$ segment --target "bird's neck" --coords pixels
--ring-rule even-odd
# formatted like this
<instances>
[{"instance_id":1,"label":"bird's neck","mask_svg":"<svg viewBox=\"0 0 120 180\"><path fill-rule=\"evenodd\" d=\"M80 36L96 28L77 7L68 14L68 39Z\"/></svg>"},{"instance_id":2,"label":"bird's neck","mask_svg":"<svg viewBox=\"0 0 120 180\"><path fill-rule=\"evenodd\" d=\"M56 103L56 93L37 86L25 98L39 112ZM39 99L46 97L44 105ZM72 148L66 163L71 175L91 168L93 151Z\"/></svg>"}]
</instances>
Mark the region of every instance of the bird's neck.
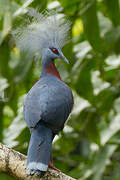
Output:
<instances>
[{"instance_id":1,"label":"bird's neck","mask_svg":"<svg viewBox=\"0 0 120 180\"><path fill-rule=\"evenodd\" d=\"M50 74L57 77L57 78L61 80L60 74L59 73L54 63L54 61L52 61L48 62L48 63L44 65L44 72L48 74Z\"/></svg>"}]
</instances>

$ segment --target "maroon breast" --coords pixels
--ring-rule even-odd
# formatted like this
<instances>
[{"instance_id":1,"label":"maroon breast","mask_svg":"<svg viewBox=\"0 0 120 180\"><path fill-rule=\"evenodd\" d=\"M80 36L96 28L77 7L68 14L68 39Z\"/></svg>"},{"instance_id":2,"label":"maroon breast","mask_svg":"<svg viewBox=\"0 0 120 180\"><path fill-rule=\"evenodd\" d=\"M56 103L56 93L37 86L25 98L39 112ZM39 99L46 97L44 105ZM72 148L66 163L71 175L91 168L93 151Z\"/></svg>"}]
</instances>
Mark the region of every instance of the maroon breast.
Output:
<instances>
[{"instance_id":1,"label":"maroon breast","mask_svg":"<svg viewBox=\"0 0 120 180\"><path fill-rule=\"evenodd\" d=\"M67 88L70 88L61 78L59 73L53 61L52 61L46 65L45 68L45 72L47 73L55 76L59 79L67 86L69 87ZM71 90L72 104L71 111L72 109L74 104L74 100L73 95Z\"/></svg>"}]
</instances>

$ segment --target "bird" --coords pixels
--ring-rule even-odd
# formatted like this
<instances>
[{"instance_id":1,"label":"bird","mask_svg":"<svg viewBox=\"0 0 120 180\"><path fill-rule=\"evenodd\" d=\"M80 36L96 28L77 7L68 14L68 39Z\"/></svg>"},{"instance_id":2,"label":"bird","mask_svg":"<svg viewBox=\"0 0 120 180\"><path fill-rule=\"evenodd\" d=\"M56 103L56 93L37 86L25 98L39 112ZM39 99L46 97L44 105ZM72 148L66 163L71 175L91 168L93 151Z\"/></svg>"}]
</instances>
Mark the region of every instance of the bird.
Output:
<instances>
[{"instance_id":1,"label":"bird","mask_svg":"<svg viewBox=\"0 0 120 180\"><path fill-rule=\"evenodd\" d=\"M33 86L29 91L26 97L24 104L24 117L31 134L30 141L28 149L27 158L27 170L28 174L32 175L36 173L41 177L43 176L49 167L56 169L52 162L52 143L54 138L64 127L64 125L73 107L73 96L72 92L70 88L62 79L56 67L55 62L56 59L60 59L64 61L68 64L67 58L63 55L62 51L62 47L68 42L68 35L70 28L70 22L63 17L60 18L56 12L50 12L46 11L43 13L38 12L38 10L34 9L30 9L27 13L28 18L27 23L18 28L13 31L13 35L15 39L16 43L20 49L26 53L27 59L35 56L39 59L41 56L42 61L41 65L42 69L41 74L39 79Z\"/></svg>"}]
</instances>

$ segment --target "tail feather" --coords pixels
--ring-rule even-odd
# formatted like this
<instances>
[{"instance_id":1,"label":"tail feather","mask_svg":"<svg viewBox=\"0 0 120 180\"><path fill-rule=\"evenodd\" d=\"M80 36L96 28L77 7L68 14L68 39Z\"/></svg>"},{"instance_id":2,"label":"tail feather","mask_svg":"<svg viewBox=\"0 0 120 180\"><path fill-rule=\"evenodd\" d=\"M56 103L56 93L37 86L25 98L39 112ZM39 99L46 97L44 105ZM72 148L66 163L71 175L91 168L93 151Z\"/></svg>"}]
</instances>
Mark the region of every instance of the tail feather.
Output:
<instances>
[{"instance_id":1,"label":"tail feather","mask_svg":"<svg viewBox=\"0 0 120 180\"><path fill-rule=\"evenodd\" d=\"M37 172L43 171L47 171L48 165L50 161L50 155L52 146L53 134L51 129L47 127L43 126L45 125L38 124L36 128L32 131L30 142L28 150L27 166L27 170L29 174L34 174L35 172L39 173Z\"/></svg>"}]
</instances>

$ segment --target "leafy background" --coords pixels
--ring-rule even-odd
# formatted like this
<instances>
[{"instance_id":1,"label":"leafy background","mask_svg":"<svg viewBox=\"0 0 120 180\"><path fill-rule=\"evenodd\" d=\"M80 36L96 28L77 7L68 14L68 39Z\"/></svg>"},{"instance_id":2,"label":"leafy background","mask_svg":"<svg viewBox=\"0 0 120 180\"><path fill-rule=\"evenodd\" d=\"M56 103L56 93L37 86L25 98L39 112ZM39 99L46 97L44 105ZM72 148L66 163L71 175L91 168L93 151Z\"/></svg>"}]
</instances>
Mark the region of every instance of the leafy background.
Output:
<instances>
[{"instance_id":1,"label":"leafy background","mask_svg":"<svg viewBox=\"0 0 120 180\"><path fill-rule=\"evenodd\" d=\"M58 13L66 14L71 21L71 40L63 50L64 54L70 60L70 65L66 65L58 60L56 63L63 79L71 88L73 92L75 104L67 125L55 140L53 146L53 156L55 166L60 169L65 173L80 180L120 180L120 0L61 0L56 1L46 0L0 0L0 141L5 144L26 155L27 151L30 134L23 118L23 105L26 94L33 85L39 78L41 70L41 63L32 59L26 59L24 55L22 55L11 37L10 32L13 27L21 24L21 19L27 11L29 7L39 8L40 12L46 8L50 10L55 8ZM0 179L7 180L14 179L9 176L4 174L0 174Z\"/></svg>"}]
</instances>

